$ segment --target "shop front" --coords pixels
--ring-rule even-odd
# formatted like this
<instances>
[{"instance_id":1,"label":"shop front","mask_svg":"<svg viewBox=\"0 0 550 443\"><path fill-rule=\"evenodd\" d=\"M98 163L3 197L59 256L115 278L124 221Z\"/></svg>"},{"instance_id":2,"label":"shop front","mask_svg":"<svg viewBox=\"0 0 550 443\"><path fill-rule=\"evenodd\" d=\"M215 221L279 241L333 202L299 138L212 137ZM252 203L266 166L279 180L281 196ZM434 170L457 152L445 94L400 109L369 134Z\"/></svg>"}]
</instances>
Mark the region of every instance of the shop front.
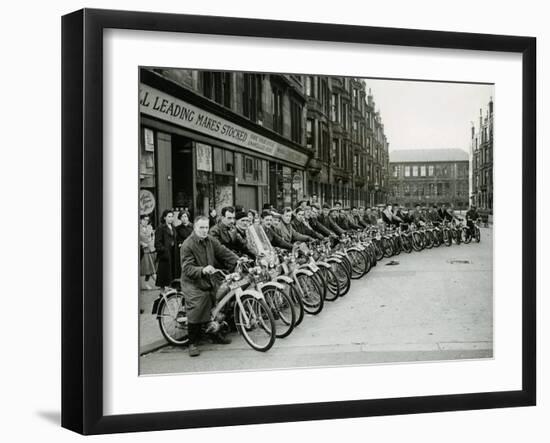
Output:
<instances>
[{"instance_id":1,"label":"shop front","mask_svg":"<svg viewBox=\"0 0 550 443\"><path fill-rule=\"evenodd\" d=\"M213 207L219 213L224 206L240 206L246 209L260 210L266 202L278 206L289 205L303 197L303 172L308 159L307 155L197 107L146 85L140 84L140 209L143 213L153 207L153 218L157 220L164 209L187 209L193 217L210 212Z\"/></svg>"}]
</instances>

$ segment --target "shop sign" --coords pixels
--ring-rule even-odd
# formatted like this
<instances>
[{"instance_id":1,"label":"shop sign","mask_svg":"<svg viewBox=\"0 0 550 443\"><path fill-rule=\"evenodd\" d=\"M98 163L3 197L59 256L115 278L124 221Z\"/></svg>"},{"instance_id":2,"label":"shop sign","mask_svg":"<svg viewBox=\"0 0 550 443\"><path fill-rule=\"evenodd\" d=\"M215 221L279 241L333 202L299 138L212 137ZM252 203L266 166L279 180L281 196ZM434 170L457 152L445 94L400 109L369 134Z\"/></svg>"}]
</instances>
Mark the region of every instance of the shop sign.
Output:
<instances>
[{"instance_id":1,"label":"shop sign","mask_svg":"<svg viewBox=\"0 0 550 443\"><path fill-rule=\"evenodd\" d=\"M140 215L147 215L151 213L155 208L156 204L154 194L150 191L145 189L141 189L140 192L139 199L140 211Z\"/></svg>"},{"instance_id":2,"label":"shop sign","mask_svg":"<svg viewBox=\"0 0 550 443\"><path fill-rule=\"evenodd\" d=\"M309 157L305 154L246 129L179 99L173 97L156 89L140 83L139 98L140 112L215 138L276 158L280 158L295 164L305 167Z\"/></svg>"},{"instance_id":3,"label":"shop sign","mask_svg":"<svg viewBox=\"0 0 550 443\"><path fill-rule=\"evenodd\" d=\"M200 143L196 143L197 161L197 170L207 171L208 172L212 172L212 151L211 146L204 144Z\"/></svg>"}]
</instances>

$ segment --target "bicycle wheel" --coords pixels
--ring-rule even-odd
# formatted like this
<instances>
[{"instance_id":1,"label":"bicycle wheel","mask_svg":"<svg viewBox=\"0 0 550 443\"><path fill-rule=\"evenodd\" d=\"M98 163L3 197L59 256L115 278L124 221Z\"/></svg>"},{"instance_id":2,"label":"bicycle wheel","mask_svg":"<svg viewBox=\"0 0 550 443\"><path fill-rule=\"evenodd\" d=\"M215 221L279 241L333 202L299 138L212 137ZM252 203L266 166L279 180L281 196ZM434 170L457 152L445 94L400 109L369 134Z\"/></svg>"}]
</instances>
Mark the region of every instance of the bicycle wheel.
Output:
<instances>
[{"instance_id":1,"label":"bicycle wheel","mask_svg":"<svg viewBox=\"0 0 550 443\"><path fill-rule=\"evenodd\" d=\"M384 256L384 251L382 247L381 246L381 242L377 240L374 243L374 245L376 253L376 259L377 261L381 260Z\"/></svg>"},{"instance_id":2,"label":"bicycle wheel","mask_svg":"<svg viewBox=\"0 0 550 443\"><path fill-rule=\"evenodd\" d=\"M285 338L291 333L294 327L296 318L292 300L290 298L286 293L275 286L268 283L264 286L263 286L261 291L264 296L266 303L271 310L275 323L277 338Z\"/></svg>"},{"instance_id":3,"label":"bicycle wheel","mask_svg":"<svg viewBox=\"0 0 550 443\"><path fill-rule=\"evenodd\" d=\"M287 291L294 308L296 318L295 319L294 327L298 326L303 320L305 311L303 302L296 287L296 285L293 281L293 283L284 285L287 287Z\"/></svg>"},{"instance_id":4,"label":"bicycle wheel","mask_svg":"<svg viewBox=\"0 0 550 443\"><path fill-rule=\"evenodd\" d=\"M161 332L165 339L172 344L180 346L187 344L189 340L188 335L188 323L183 294L179 292L167 296L166 301L163 298L158 309L158 321Z\"/></svg>"},{"instance_id":5,"label":"bicycle wheel","mask_svg":"<svg viewBox=\"0 0 550 443\"><path fill-rule=\"evenodd\" d=\"M270 309L264 300L258 299L250 295L245 295L241 297L241 304L235 302L235 309L234 316L237 329L249 345L254 349L258 351L264 352L269 350L275 342L276 334L276 325Z\"/></svg>"},{"instance_id":6,"label":"bicycle wheel","mask_svg":"<svg viewBox=\"0 0 550 443\"><path fill-rule=\"evenodd\" d=\"M410 254L411 253L413 248L412 243L412 239L410 234L405 234L404 236L403 234L401 241L403 248L403 249L405 252Z\"/></svg>"},{"instance_id":7,"label":"bicycle wheel","mask_svg":"<svg viewBox=\"0 0 550 443\"><path fill-rule=\"evenodd\" d=\"M462 230L462 235L463 241L465 244L469 244L471 242L472 238L469 228L465 227L463 227Z\"/></svg>"},{"instance_id":8,"label":"bicycle wheel","mask_svg":"<svg viewBox=\"0 0 550 443\"><path fill-rule=\"evenodd\" d=\"M335 262L331 262L331 267L334 274L338 280L340 288L339 295L341 297L345 296L349 291L351 284L351 278L345 266L341 263Z\"/></svg>"},{"instance_id":9,"label":"bicycle wheel","mask_svg":"<svg viewBox=\"0 0 550 443\"><path fill-rule=\"evenodd\" d=\"M353 279L358 279L362 277L366 274L367 270L367 264L365 258L361 252L356 250L349 250L348 254L350 261L352 270L351 277Z\"/></svg>"},{"instance_id":10,"label":"bicycle wheel","mask_svg":"<svg viewBox=\"0 0 550 443\"><path fill-rule=\"evenodd\" d=\"M452 239L450 231L448 229L444 229L443 232L443 240L444 244L448 247L452 245Z\"/></svg>"},{"instance_id":11,"label":"bicycle wheel","mask_svg":"<svg viewBox=\"0 0 550 443\"><path fill-rule=\"evenodd\" d=\"M327 293L325 299L325 300L332 301L336 300L340 294L340 284L338 279L331 268L325 268L321 268L323 274L327 289Z\"/></svg>"},{"instance_id":12,"label":"bicycle wheel","mask_svg":"<svg viewBox=\"0 0 550 443\"><path fill-rule=\"evenodd\" d=\"M326 282L324 278L324 274L322 272L320 267L317 271L313 272L313 278L317 281L318 285L321 289L321 295L324 301L326 299L327 293L327 286Z\"/></svg>"},{"instance_id":13,"label":"bicycle wheel","mask_svg":"<svg viewBox=\"0 0 550 443\"><path fill-rule=\"evenodd\" d=\"M300 293L304 306L305 312L312 315L316 315L320 313L324 306L324 301L322 295L322 291L318 284L317 280L312 277L305 274L299 274L296 277L302 292Z\"/></svg>"},{"instance_id":14,"label":"bicycle wheel","mask_svg":"<svg viewBox=\"0 0 550 443\"><path fill-rule=\"evenodd\" d=\"M422 250L423 248L423 244L421 235L417 232L414 232L412 235L412 246L414 249L414 250L418 252Z\"/></svg>"},{"instance_id":15,"label":"bicycle wheel","mask_svg":"<svg viewBox=\"0 0 550 443\"><path fill-rule=\"evenodd\" d=\"M388 258L394 255L393 246L391 240L387 238L382 238L381 241L381 248L383 252L383 256Z\"/></svg>"},{"instance_id":16,"label":"bicycle wheel","mask_svg":"<svg viewBox=\"0 0 550 443\"><path fill-rule=\"evenodd\" d=\"M479 243L480 241L480 230L476 225L475 227L475 232L474 237L476 242Z\"/></svg>"}]
</instances>

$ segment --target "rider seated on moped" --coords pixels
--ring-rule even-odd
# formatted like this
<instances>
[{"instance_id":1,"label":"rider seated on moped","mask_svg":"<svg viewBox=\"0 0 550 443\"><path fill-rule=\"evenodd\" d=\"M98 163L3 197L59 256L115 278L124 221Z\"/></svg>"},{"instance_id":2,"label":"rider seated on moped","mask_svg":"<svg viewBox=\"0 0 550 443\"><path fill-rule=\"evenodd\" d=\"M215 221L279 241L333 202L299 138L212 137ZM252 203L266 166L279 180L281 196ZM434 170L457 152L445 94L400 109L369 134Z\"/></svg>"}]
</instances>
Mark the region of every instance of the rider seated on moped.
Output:
<instances>
[{"instance_id":1,"label":"rider seated on moped","mask_svg":"<svg viewBox=\"0 0 550 443\"><path fill-rule=\"evenodd\" d=\"M194 221L193 232L183 243L181 247L181 283L182 291L185 295L185 304L188 322L189 356L198 356L200 352L197 346L202 333L202 326L210 321L211 310L216 303L216 295L220 296L220 281L214 276L217 268L226 268L233 271L238 259L237 255L224 246L215 238L208 235L209 227L209 219L205 216L197 216ZM212 335L213 342L227 344L232 341L219 333ZM221 288L222 295L226 292Z\"/></svg>"},{"instance_id":2,"label":"rider seated on moped","mask_svg":"<svg viewBox=\"0 0 550 443\"><path fill-rule=\"evenodd\" d=\"M480 218L479 214L477 211L476 205L472 204L469 209L466 213L465 217L467 226L470 232L473 234L474 223Z\"/></svg>"}]
</instances>

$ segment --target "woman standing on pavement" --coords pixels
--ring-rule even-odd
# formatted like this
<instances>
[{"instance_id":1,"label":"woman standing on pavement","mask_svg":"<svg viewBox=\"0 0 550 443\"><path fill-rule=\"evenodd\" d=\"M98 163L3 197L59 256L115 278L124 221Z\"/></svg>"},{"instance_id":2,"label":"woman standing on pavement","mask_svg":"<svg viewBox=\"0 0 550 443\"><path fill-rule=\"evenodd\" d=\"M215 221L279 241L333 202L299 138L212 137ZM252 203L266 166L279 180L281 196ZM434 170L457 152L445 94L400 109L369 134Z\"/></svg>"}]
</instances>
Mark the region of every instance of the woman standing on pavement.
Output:
<instances>
[{"instance_id":1,"label":"woman standing on pavement","mask_svg":"<svg viewBox=\"0 0 550 443\"><path fill-rule=\"evenodd\" d=\"M173 225L174 217L172 210L165 210L162 214L161 219L161 223L155 232L155 247L157 254L157 278L156 283L157 287L164 288L170 285L173 279L179 277L177 270L179 262L177 243L177 232Z\"/></svg>"},{"instance_id":2,"label":"woman standing on pavement","mask_svg":"<svg viewBox=\"0 0 550 443\"><path fill-rule=\"evenodd\" d=\"M144 277L143 289L153 289L149 282L150 278L155 274L154 255L154 233L150 221L149 215L144 214L140 216L140 276Z\"/></svg>"}]
</instances>

